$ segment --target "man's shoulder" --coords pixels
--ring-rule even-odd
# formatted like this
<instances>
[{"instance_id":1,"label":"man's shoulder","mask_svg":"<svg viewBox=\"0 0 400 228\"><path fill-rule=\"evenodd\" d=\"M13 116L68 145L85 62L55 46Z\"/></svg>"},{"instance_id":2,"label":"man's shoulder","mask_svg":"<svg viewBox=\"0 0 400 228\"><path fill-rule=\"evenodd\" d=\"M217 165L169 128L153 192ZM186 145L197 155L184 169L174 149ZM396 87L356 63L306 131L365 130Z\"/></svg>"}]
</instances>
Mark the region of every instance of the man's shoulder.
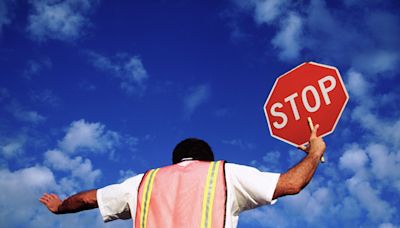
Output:
<instances>
[{"instance_id":1,"label":"man's shoulder","mask_svg":"<svg viewBox=\"0 0 400 228\"><path fill-rule=\"evenodd\" d=\"M245 165L234 163L226 162L225 164L225 168L228 169L235 169L233 170L238 169L256 169L256 168L251 166Z\"/></svg>"},{"instance_id":2,"label":"man's shoulder","mask_svg":"<svg viewBox=\"0 0 400 228\"><path fill-rule=\"evenodd\" d=\"M234 175L238 175L242 176L251 175L258 173L271 174L278 174L280 173L261 170L260 169L249 165L245 165L233 163L226 163L225 166L226 172L230 173Z\"/></svg>"}]
</instances>

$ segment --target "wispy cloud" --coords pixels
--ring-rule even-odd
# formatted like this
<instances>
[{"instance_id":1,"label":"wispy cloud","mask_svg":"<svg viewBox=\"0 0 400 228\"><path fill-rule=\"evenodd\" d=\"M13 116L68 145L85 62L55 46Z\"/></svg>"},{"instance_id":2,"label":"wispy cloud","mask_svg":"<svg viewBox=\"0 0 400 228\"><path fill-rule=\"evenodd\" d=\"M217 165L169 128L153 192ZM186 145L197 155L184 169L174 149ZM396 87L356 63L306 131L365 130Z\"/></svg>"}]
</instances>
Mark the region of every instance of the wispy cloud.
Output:
<instances>
[{"instance_id":1,"label":"wispy cloud","mask_svg":"<svg viewBox=\"0 0 400 228\"><path fill-rule=\"evenodd\" d=\"M12 114L15 118L17 120L22 122L26 122L34 124L37 124L45 121L47 119L36 111L32 110L28 110L20 105L18 102L15 101L6 106L6 110Z\"/></svg>"},{"instance_id":2,"label":"wispy cloud","mask_svg":"<svg viewBox=\"0 0 400 228\"><path fill-rule=\"evenodd\" d=\"M43 104L43 105L55 107L60 105L61 101L61 97L60 99L53 91L49 89L46 89L42 91L34 91L30 92L30 98L32 102Z\"/></svg>"},{"instance_id":3,"label":"wispy cloud","mask_svg":"<svg viewBox=\"0 0 400 228\"><path fill-rule=\"evenodd\" d=\"M346 1L345 7L329 8L324 0L315 0L300 4L295 1L282 1L272 0L258 1L254 0L244 1L233 0L235 7L252 16L256 24L267 26L277 31L270 41L273 47L277 48L278 54L283 61L292 61L297 60L302 56L315 59L320 59L345 65L349 64L362 72L379 73L393 70L400 61L400 55L397 51L400 47L400 29L398 25L400 17L393 9L389 9L384 5L379 5L369 1ZM358 15L359 20L354 20L353 15ZM395 1L390 1L387 6L393 5ZM381 34L391 34L385 37ZM368 6L371 10L365 10ZM265 35L270 36L270 32Z\"/></svg>"},{"instance_id":4,"label":"wispy cloud","mask_svg":"<svg viewBox=\"0 0 400 228\"><path fill-rule=\"evenodd\" d=\"M253 150L255 147L254 143L246 142L244 140L240 139L232 139L230 140L222 140L223 145L224 144L229 145L240 148L242 150Z\"/></svg>"},{"instance_id":5,"label":"wispy cloud","mask_svg":"<svg viewBox=\"0 0 400 228\"><path fill-rule=\"evenodd\" d=\"M40 74L43 70L47 70L51 68L52 67L52 63L50 59L48 58L41 58L43 59L35 60L29 60L27 63L26 69L24 70L23 75L24 77L28 79L32 79L33 76Z\"/></svg>"},{"instance_id":6,"label":"wispy cloud","mask_svg":"<svg viewBox=\"0 0 400 228\"><path fill-rule=\"evenodd\" d=\"M280 16L284 13L290 1L280 0L269 0L265 1L249 1L252 2L252 7L254 7L254 20L259 24L267 23L269 24L273 22Z\"/></svg>"},{"instance_id":7,"label":"wispy cloud","mask_svg":"<svg viewBox=\"0 0 400 228\"><path fill-rule=\"evenodd\" d=\"M128 169L130 170L121 170L119 171L120 179L116 182L121 183L127 179L131 177L135 176L139 173L136 173L135 171Z\"/></svg>"},{"instance_id":8,"label":"wispy cloud","mask_svg":"<svg viewBox=\"0 0 400 228\"><path fill-rule=\"evenodd\" d=\"M44 41L50 39L65 41L72 41L78 39L85 31L84 29L88 27L90 23L87 15L88 15L96 4L98 0L85 0L63 1L41 0L31 0L30 3L32 6L32 12L29 16L27 30L33 40Z\"/></svg>"},{"instance_id":9,"label":"wispy cloud","mask_svg":"<svg viewBox=\"0 0 400 228\"><path fill-rule=\"evenodd\" d=\"M361 148L357 145L348 149L340 159L340 164L343 169L350 170L353 175L346 182L346 186L350 194L361 204L364 209L368 211L368 217L373 221L382 221L386 222L390 221L396 210L396 209L385 200L383 198L378 187L387 184L377 182L373 180L373 175L382 177L381 174L386 174L384 170L382 173L381 166L381 161L390 161L389 153L385 151L385 146L370 144L366 150ZM396 172L384 177L387 178L394 177L395 180L399 181L400 175ZM388 163L392 172L394 167L400 167L398 162L394 161ZM377 152L380 156L375 156ZM371 166L373 167L371 171Z\"/></svg>"},{"instance_id":10,"label":"wispy cloud","mask_svg":"<svg viewBox=\"0 0 400 228\"><path fill-rule=\"evenodd\" d=\"M129 95L135 94L140 95L145 91L146 87L146 81L148 80L149 76L139 56L134 56L124 53L120 53L113 57L108 57L95 52L88 52L89 59L93 66L100 70L111 74L111 76L120 80L120 87L123 91Z\"/></svg>"},{"instance_id":11,"label":"wispy cloud","mask_svg":"<svg viewBox=\"0 0 400 228\"><path fill-rule=\"evenodd\" d=\"M282 165L281 156L280 152L276 151L269 151L263 156L262 161L256 160L252 160L250 163L250 165L262 171L269 172L282 172Z\"/></svg>"},{"instance_id":12,"label":"wispy cloud","mask_svg":"<svg viewBox=\"0 0 400 228\"><path fill-rule=\"evenodd\" d=\"M18 157L18 156L22 155L26 140L27 139L23 136L18 136L20 137L12 138L1 138L0 141L0 154L3 156L0 156L0 157L4 157L5 159L9 159Z\"/></svg>"},{"instance_id":13,"label":"wispy cloud","mask_svg":"<svg viewBox=\"0 0 400 228\"><path fill-rule=\"evenodd\" d=\"M303 23L301 17L294 13L290 13L287 18L286 18L281 22L282 24L280 31L276 35L272 41L271 41L274 46L280 50L279 57L284 60L291 59L296 59L300 54L302 47L301 40Z\"/></svg>"},{"instance_id":14,"label":"wispy cloud","mask_svg":"<svg viewBox=\"0 0 400 228\"><path fill-rule=\"evenodd\" d=\"M203 84L190 88L192 89L189 89L188 93L184 98L184 113L186 118L190 118L195 111L201 105L207 101L211 95L211 89L209 85L207 84Z\"/></svg>"},{"instance_id":15,"label":"wispy cloud","mask_svg":"<svg viewBox=\"0 0 400 228\"><path fill-rule=\"evenodd\" d=\"M348 91L353 99L357 99L359 100L364 98L372 88L372 83L369 82L365 80L365 75L364 77L361 73L354 70L350 70L347 74L347 80L346 87Z\"/></svg>"},{"instance_id":16,"label":"wispy cloud","mask_svg":"<svg viewBox=\"0 0 400 228\"><path fill-rule=\"evenodd\" d=\"M9 93L8 89L0 87L0 102L1 102L9 98L10 97L10 93Z\"/></svg>"},{"instance_id":17,"label":"wispy cloud","mask_svg":"<svg viewBox=\"0 0 400 228\"><path fill-rule=\"evenodd\" d=\"M12 17L10 11L11 4L14 2L10 0L2 0L4 1L0 1L0 36L2 33L4 25L5 26L10 24L12 19Z\"/></svg>"}]
</instances>

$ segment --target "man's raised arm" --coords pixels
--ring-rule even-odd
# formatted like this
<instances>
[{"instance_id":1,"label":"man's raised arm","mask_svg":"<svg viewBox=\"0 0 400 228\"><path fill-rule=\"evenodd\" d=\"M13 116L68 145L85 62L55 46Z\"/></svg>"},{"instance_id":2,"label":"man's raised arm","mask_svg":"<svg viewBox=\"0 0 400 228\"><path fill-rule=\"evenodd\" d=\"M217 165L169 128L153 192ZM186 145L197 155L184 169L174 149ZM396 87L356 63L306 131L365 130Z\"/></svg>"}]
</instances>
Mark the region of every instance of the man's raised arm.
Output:
<instances>
[{"instance_id":1,"label":"man's raised arm","mask_svg":"<svg viewBox=\"0 0 400 228\"><path fill-rule=\"evenodd\" d=\"M297 194L309 183L313 176L317 167L318 167L320 160L324 153L326 148L325 142L323 141L322 137L317 137L318 124L314 127L310 120L309 124L311 132L309 143L307 147L303 146L298 148L308 153L306 157L296 165L280 176L273 196L273 199L283 196Z\"/></svg>"},{"instance_id":2,"label":"man's raised arm","mask_svg":"<svg viewBox=\"0 0 400 228\"><path fill-rule=\"evenodd\" d=\"M95 190L91 190L78 193L69 197L62 201L56 194L50 194L46 193L38 200L42 203L47 207L49 211L53 212L55 214L60 214L73 213L85 210L93 209L98 207L97 200L97 190L93 189Z\"/></svg>"}]
</instances>

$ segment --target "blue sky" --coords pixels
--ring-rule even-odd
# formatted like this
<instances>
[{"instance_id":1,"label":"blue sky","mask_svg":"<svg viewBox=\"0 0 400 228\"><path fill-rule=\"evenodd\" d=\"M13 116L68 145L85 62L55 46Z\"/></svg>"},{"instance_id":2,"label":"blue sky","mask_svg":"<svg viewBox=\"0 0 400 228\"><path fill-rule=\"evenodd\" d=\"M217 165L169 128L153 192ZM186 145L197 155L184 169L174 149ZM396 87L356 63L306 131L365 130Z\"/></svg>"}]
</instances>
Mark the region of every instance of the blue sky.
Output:
<instances>
[{"instance_id":1,"label":"blue sky","mask_svg":"<svg viewBox=\"0 0 400 228\"><path fill-rule=\"evenodd\" d=\"M103 225L97 211L61 216L51 215L37 200L43 192L50 191L65 196L86 189L97 188L119 182L132 175L143 172L150 168L170 164L172 148L182 139L193 136L205 139L214 149L217 159L254 166L265 171L284 172L304 155L291 146L270 136L262 107L276 78L304 61L313 61L338 67L350 95L350 100L334 133L325 138L328 146L325 164L320 166L313 181L301 194L280 199L277 204L244 213L238 227L399 227L400 163L400 109L399 102L400 22L398 1L351 0L333 1L313 0L307 1L249 0L199 1L111 1L89 0L56 1L48 0L26 1L0 0L0 146L0 220L8 227L58 227L65 226L88 227L131 227L130 220Z\"/></svg>"}]
</instances>

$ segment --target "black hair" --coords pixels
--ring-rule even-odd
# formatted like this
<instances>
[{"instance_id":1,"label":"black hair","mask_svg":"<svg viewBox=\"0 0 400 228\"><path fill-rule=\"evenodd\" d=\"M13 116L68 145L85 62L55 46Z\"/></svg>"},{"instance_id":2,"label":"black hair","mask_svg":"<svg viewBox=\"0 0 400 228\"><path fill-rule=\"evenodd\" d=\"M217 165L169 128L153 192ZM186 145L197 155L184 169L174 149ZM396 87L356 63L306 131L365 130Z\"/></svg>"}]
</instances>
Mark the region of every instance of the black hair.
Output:
<instances>
[{"instance_id":1,"label":"black hair","mask_svg":"<svg viewBox=\"0 0 400 228\"><path fill-rule=\"evenodd\" d=\"M177 144L173 151L173 155L172 159L173 165L182 161L182 159L188 158L192 158L193 160L208 161L214 161L214 155L212 150L208 143L200 139L194 138L188 138L184 140Z\"/></svg>"}]
</instances>

